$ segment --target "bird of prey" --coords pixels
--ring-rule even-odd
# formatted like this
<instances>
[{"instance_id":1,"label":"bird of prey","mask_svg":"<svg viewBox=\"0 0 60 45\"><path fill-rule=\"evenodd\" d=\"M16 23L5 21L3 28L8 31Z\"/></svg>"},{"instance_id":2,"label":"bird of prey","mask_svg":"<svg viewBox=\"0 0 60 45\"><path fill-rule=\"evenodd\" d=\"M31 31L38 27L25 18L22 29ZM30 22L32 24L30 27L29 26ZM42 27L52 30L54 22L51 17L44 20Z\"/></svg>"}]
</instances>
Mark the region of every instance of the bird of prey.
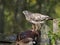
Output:
<instances>
[{"instance_id":1,"label":"bird of prey","mask_svg":"<svg viewBox=\"0 0 60 45\"><path fill-rule=\"evenodd\" d=\"M16 43L16 44L25 45L36 45L37 44L39 39L38 39L40 34L39 31L38 31L26 30L28 31L21 32L17 34Z\"/></svg>"},{"instance_id":2,"label":"bird of prey","mask_svg":"<svg viewBox=\"0 0 60 45\"><path fill-rule=\"evenodd\" d=\"M35 25L43 23L47 20L51 20L52 18L46 15L45 15L38 13L33 13L29 11L25 10L26 11L23 11L24 16L25 15L27 21L28 21L34 25L37 26ZM34 26L33 25L33 27L34 27Z\"/></svg>"}]
</instances>

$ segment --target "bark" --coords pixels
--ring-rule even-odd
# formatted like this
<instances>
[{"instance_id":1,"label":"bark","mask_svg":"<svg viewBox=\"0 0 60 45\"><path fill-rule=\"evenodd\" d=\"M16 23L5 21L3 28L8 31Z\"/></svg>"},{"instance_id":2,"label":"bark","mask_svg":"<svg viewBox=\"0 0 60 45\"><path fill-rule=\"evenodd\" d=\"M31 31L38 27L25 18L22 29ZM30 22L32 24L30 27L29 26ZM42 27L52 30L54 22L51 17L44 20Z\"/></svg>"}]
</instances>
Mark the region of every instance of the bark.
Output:
<instances>
[{"instance_id":1,"label":"bark","mask_svg":"<svg viewBox=\"0 0 60 45\"><path fill-rule=\"evenodd\" d=\"M1 0L0 5L0 32L3 33L4 29L4 2L5 1Z\"/></svg>"}]
</instances>

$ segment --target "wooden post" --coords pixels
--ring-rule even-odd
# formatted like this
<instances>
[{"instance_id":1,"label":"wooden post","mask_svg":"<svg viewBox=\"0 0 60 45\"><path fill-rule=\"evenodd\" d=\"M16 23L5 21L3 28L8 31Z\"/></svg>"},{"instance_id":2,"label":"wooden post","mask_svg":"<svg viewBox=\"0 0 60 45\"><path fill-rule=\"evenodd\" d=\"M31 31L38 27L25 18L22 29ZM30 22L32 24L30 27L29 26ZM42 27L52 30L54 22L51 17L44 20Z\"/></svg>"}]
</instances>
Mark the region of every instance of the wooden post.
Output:
<instances>
[{"instance_id":1,"label":"wooden post","mask_svg":"<svg viewBox=\"0 0 60 45\"><path fill-rule=\"evenodd\" d=\"M49 43L48 32L50 28L45 24L43 24L41 30L41 41L40 45L49 45Z\"/></svg>"},{"instance_id":2,"label":"wooden post","mask_svg":"<svg viewBox=\"0 0 60 45\"><path fill-rule=\"evenodd\" d=\"M58 25L60 21L59 17L58 19L54 19L53 22L53 33L55 33L55 34L59 32L59 30L60 30ZM55 45L60 45L60 40L59 39L55 39L57 40L54 42L56 42Z\"/></svg>"},{"instance_id":3,"label":"wooden post","mask_svg":"<svg viewBox=\"0 0 60 45\"><path fill-rule=\"evenodd\" d=\"M53 33L57 33L58 31L58 19L54 19L53 22Z\"/></svg>"}]
</instances>

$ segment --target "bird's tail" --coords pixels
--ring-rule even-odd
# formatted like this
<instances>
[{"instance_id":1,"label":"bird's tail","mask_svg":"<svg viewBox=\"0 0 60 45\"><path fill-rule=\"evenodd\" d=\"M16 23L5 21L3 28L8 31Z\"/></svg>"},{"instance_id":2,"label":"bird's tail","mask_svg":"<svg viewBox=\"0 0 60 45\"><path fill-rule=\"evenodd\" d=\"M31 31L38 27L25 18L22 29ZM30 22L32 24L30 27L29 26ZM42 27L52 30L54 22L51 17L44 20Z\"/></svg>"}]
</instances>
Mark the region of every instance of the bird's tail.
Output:
<instances>
[{"instance_id":1,"label":"bird's tail","mask_svg":"<svg viewBox=\"0 0 60 45\"><path fill-rule=\"evenodd\" d=\"M55 18L49 17L48 20L53 20Z\"/></svg>"}]
</instances>

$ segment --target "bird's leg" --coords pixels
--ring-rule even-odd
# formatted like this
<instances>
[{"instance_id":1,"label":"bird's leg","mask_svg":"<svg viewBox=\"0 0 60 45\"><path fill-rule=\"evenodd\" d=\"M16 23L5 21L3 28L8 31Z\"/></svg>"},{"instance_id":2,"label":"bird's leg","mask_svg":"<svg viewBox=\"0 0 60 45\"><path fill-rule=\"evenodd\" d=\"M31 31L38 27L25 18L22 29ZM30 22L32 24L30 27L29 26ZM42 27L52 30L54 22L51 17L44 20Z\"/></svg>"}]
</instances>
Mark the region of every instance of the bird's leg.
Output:
<instances>
[{"instance_id":1,"label":"bird's leg","mask_svg":"<svg viewBox=\"0 0 60 45\"><path fill-rule=\"evenodd\" d=\"M36 24L35 27L36 32L37 30L41 30L41 24Z\"/></svg>"},{"instance_id":2,"label":"bird's leg","mask_svg":"<svg viewBox=\"0 0 60 45\"><path fill-rule=\"evenodd\" d=\"M35 24L32 24L32 29L34 32L35 28Z\"/></svg>"},{"instance_id":3,"label":"bird's leg","mask_svg":"<svg viewBox=\"0 0 60 45\"><path fill-rule=\"evenodd\" d=\"M40 30L41 30L41 24L38 25Z\"/></svg>"},{"instance_id":4,"label":"bird's leg","mask_svg":"<svg viewBox=\"0 0 60 45\"><path fill-rule=\"evenodd\" d=\"M38 26L36 23L35 27L35 31L37 31L39 27Z\"/></svg>"}]
</instances>

